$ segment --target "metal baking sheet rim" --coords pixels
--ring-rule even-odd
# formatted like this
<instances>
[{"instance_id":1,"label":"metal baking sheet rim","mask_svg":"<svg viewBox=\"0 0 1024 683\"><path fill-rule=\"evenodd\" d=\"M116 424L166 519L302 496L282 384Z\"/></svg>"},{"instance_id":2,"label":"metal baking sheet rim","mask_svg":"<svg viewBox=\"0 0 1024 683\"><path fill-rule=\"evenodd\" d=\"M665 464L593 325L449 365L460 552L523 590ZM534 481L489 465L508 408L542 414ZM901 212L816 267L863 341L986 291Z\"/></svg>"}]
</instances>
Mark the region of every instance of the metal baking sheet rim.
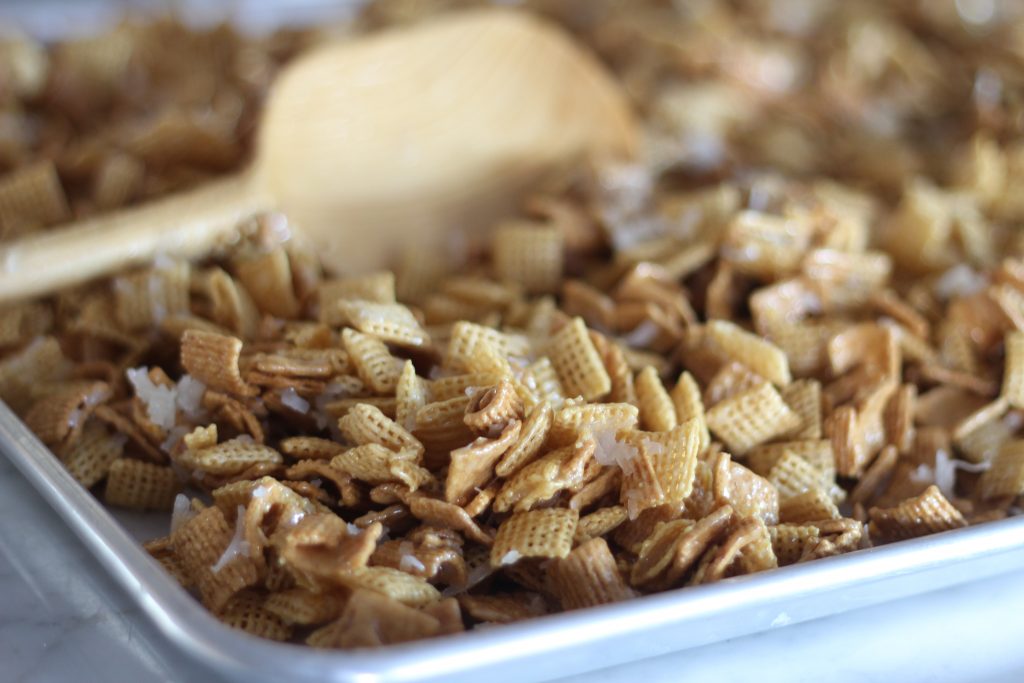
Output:
<instances>
[{"instance_id":1,"label":"metal baking sheet rim","mask_svg":"<svg viewBox=\"0 0 1024 683\"><path fill-rule=\"evenodd\" d=\"M331 681L347 683L478 680L485 675L489 682L546 680L664 654L946 587L1024 567L1024 516L1017 517L713 584L644 597L632 601L374 651L350 652L322 651L261 640L220 624L153 561L90 493L79 486L47 448L0 401L0 449L42 495L165 636L186 655L222 673L251 680Z\"/></svg>"}]
</instances>

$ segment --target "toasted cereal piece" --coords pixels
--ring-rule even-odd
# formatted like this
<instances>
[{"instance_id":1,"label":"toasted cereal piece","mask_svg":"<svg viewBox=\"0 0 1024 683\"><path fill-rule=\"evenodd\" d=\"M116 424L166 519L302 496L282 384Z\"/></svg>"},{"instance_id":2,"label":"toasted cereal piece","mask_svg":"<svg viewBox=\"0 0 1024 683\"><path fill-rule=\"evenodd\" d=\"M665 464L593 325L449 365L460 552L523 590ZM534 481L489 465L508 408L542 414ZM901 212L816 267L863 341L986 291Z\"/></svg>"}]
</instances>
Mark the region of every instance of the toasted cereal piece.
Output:
<instances>
[{"instance_id":1,"label":"toasted cereal piece","mask_svg":"<svg viewBox=\"0 0 1024 683\"><path fill-rule=\"evenodd\" d=\"M1003 444L988 470L983 473L979 483L980 495L983 500L989 500L1002 497L1015 497L1024 495L1024 441L1014 439Z\"/></svg>"},{"instance_id":2,"label":"toasted cereal piece","mask_svg":"<svg viewBox=\"0 0 1024 683\"><path fill-rule=\"evenodd\" d=\"M638 587L650 587L661 582L675 555L676 548L687 531L696 524L693 520L679 519L658 524L653 531L642 543L637 554L638 558L631 571L629 579L631 584Z\"/></svg>"},{"instance_id":3,"label":"toasted cereal piece","mask_svg":"<svg viewBox=\"0 0 1024 683\"><path fill-rule=\"evenodd\" d=\"M318 437L306 436L295 436L282 439L279 444L279 448L282 453L297 460L329 460L344 451L346 447L336 442Z\"/></svg>"},{"instance_id":4,"label":"toasted cereal piece","mask_svg":"<svg viewBox=\"0 0 1024 683\"><path fill-rule=\"evenodd\" d=\"M700 426L697 420L688 420L669 431L646 434L639 432L629 432L626 439L649 458L663 496L663 503L682 504L692 492L697 460L700 452Z\"/></svg>"},{"instance_id":5,"label":"toasted cereal piece","mask_svg":"<svg viewBox=\"0 0 1024 683\"><path fill-rule=\"evenodd\" d=\"M478 491L494 477L494 465L518 440L522 424L516 419L507 424L501 433L495 438L479 437L466 446L451 451L449 468L445 483L445 498L448 502L464 506L469 500L474 490Z\"/></svg>"},{"instance_id":6,"label":"toasted cereal piece","mask_svg":"<svg viewBox=\"0 0 1024 683\"><path fill-rule=\"evenodd\" d=\"M59 342L55 337L47 336L36 339L20 350L4 357L0 362L0 398L19 415L24 416L24 412L30 407L33 399L30 389L33 385L55 381L66 375L70 368L70 363L64 355Z\"/></svg>"},{"instance_id":7,"label":"toasted cereal piece","mask_svg":"<svg viewBox=\"0 0 1024 683\"><path fill-rule=\"evenodd\" d=\"M780 566L786 566L802 560L810 549L814 548L821 538L821 533L818 527L810 524L780 524L768 527L773 549Z\"/></svg>"},{"instance_id":8,"label":"toasted cereal piece","mask_svg":"<svg viewBox=\"0 0 1024 683\"><path fill-rule=\"evenodd\" d=\"M432 637L438 633L441 624L436 618L372 590L356 590L350 596L340 617L315 631L307 637L306 644L316 648L334 648L343 649L377 647Z\"/></svg>"},{"instance_id":9,"label":"toasted cereal piece","mask_svg":"<svg viewBox=\"0 0 1024 683\"><path fill-rule=\"evenodd\" d=\"M43 159L8 173L0 179L0 232L4 239L10 239L22 233L50 226L67 220L71 214L53 160Z\"/></svg>"},{"instance_id":10,"label":"toasted cereal piece","mask_svg":"<svg viewBox=\"0 0 1024 683\"><path fill-rule=\"evenodd\" d=\"M122 456L127 439L123 436L110 434L102 424L96 421L90 421L86 423L81 437L71 446L63 460L67 470L83 487L88 489L106 477L112 463Z\"/></svg>"},{"instance_id":11,"label":"toasted cereal piece","mask_svg":"<svg viewBox=\"0 0 1024 683\"><path fill-rule=\"evenodd\" d=\"M439 620L440 625L437 635L448 635L465 631L461 607L456 598L448 597L426 606L420 611Z\"/></svg>"},{"instance_id":12,"label":"toasted cereal piece","mask_svg":"<svg viewBox=\"0 0 1024 683\"><path fill-rule=\"evenodd\" d=\"M403 364L392 356L385 344L376 338L363 334L347 327L342 334L343 345L356 369L359 378L374 392L380 394L391 394L395 391Z\"/></svg>"},{"instance_id":13,"label":"toasted cereal piece","mask_svg":"<svg viewBox=\"0 0 1024 683\"><path fill-rule=\"evenodd\" d=\"M1011 406L1019 409L1024 408L1024 331L1012 330L1005 336L1005 366L1001 391L1000 395L1006 398Z\"/></svg>"},{"instance_id":14,"label":"toasted cereal piece","mask_svg":"<svg viewBox=\"0 0 1024 683\"><path fill-rule=\"evenodd\" d=\"M415 427L415 419L417 411L429 402L430 388L425 379L418 376L412 361L405 361L397 383L395 392L396 408L395 421L407 431L411 432Z\"/></svg>"},{"instance_id":15,"label":"toasted cereal piece","mask_svg":"<svg viewBox=\"0 0 1024 683\"><path fill-rule=\"evenodd\" d=\"M872 538L885 542L917 537L966 526L966 522L960 512L950 504L935 485L931 485L920 495L903 501L893 508L872 507L869 511L870 522L869 529Z\"/></svg>"},{"instance_id":16,"label":"toasted cereal piece","mask_svg":"<svg viewBox=\"0 0 1024 683\"><path fill-rule=\"evenodd\" d=\"M574 538L574 543L581 544L591 539L611 533L629 518L625 507L620 504L601 508L580 518Z\"/></svg>"},{"instance_id":17,"label":"toasted cereal piece","mask_svg":"<svg viewBox=\"0 0 1024 683\"><path fill-rule=\"evenodd\" d=\"M294 587L268 595L263 604L264 609L280 618L284 623L306 626L320 625L337 618L343 610L346 600L341 594L329 591L315 592L299 587Z\"/></svg>"},{"instance_id":18,"label":"toasted cereal piece","mask_svg":"<svg viewBox=\"0 0 1024 683\"><path fill-rule=\"evenodd\" d=\"M537 403L548 401L553 408L560 407L567 397L557 373L549 358L544 356L527 366L522 373L522 382L533 394Z\"/></svg>"},{"instance_id":19,"label":"toasted cereal piece","mask_svg":"<svg viewBox=\"0 0 1024 683\"><path fill-rule=\"evenodd\" d=\"M733 323L723 320L710 320L705 327L705 340L727 357L739 362L777 386L787 386L792 379L786 354L774 344L756 335L749 333Z\"/></svg>"},{"instance_id":20,"label":"toasted cereal piece","mask_svg":"<svg viewBox=\"0 0 1024 683\"><path fill-rule=\"evenodd\" d=\"M828 487L834 483L835 475L835 465L832 450L831 440L826 439L783 441L768 444L764 444L753 449L748 453L745 463L754 471L763 476L767 476L775 464L784 453L789 452L802 458L816 468L821 474L822 478L819 486Z\"/></svg>"},{"instance_id":21,"label":"toasted cereal piece","mask_svg":"<svg viewBox=\"0 0 1024 683\"><path fill-rule=\"evenodd\" d=\"M892 475L900 455L896 446L890 444L883 449L878 456L865 471L850 494L849 502L854 505L867 503L876 495L885 481Z\"/></svg>"},{"instance_id":22,"label":"toasted cereal piece","mask_svg":"<svg viewBox=\"0 0 1024 683\"><path fill-rule=\"evenodd\" d=\"M331 327L337 327L344 323L344 315L337 306L338 302L355 299L376 303L387 304L396 302L395 277L391 271L377 271L369 273L322 281L318 287L319 316L322 323Z\"/></svg>"},{"instance_id":23,"label":"toasted cereal piece","mask_svg":"<svg viewBox=\"0 0 1024 683\"><path fill-rule=\"evenodd\" d=\"M772 482L755 474L745 467L732 461L728 454L722 453L716 457L713 468L713 484L714 500L717 505L729 504L737 515L744 517L759 517L769 524L776 524L778 517L779 493Z\"/></svg>"},{"instance_id":24,"label":"toasted cereal piece","mask_svg":"<svg viewBox=\"0 0 1024 683\"><path fill-rule=\"evenodd\" d=\"M754 518L754 528L751 534L752 538L741 550L738 558L738 562L741 574L750 574L777 568L778 560L774 553L769 532L765 522L759 518Z\"/></svg>"},{"instance_id":25,"label":"toasted cereal piece","mask_svg":"<svg viewBox=\"0 0 1024 683\"><path fill-rule=\"evenodd\" d=\"M563 237L559 231L546 225L518 222L503 225L497 228L493 237L492 249L495 272L502 280L518 283L528 293L555 292L562 277L563 254Z\"/></svg>"},{"instance_id":26,"label":"toasted cereal piece","mask_svg":"<svg viewBox=\"0 0 1024 683\"><path fill-rule=\"evenodd\" d=\"M231 265L234 274L248 292L260 310L280 318L290 319L298 317L300 311L300 304L295 292L291 265L287 252L279 246L263 252L236 254Z\"/></svg>"},{"instance_id":27,"label":"toasted cereal piece","mask_svg":"<svg viewBox=\"0 0 1024 683\"><path fill-rule=\"evenodd\" d=\"M494 511L505 512L510 510L525 511L549 500L561 491L578 487L585 481L587 464L595 454L596 444L593 439L586 438L580 440L574 445L553 450L525 466L505 482L494 503Z\"/></svg>"},{"instance_id":28,"label":"toasted cereal piece","mask_svg":"<svg viewBox=\"0 0 1024 683\"><path fill-rule=\"evenodd\" d=\"M521 420L523 416L523 404L516 392L512 382L503 378L499 383L485 389L475 391L466 409L464 422L477 436L490 435L492 438L502 431L511 420Z\"/></svg>"},{"instance_id":29,"label":"toasted cereal piece","mask_svg":"<svg viewBox=\"0 0 1024 683\"><path fill-rule=\"evenodd\" d=\"M529 339L522 335L504 333L494 329L463 321L455 324L452 328L446 359L446 363L456 370L465 368L472 357L478 344L482 341L492 346L505 358L525 358L529 356L531 349Z\"/></svg>"},{"instance_id":30,"label":"toasted cereal piece","mask_svg":"<svg viewBox=\"0 0 1024 683\"><path fill-rule=\"evenodd\" d=\"M712 583L728 576L736 563L740 563L740 574L772 568L778 564L772 549L768 528L760 518L748 518L738 524L732 531L717 547L713 546L705 553L704 558L690 580L691 586Z\"/></svg>"},{"instance_id":31,"label":"toasted cereal piece","mask_svg":"<svg viewBox=\"0 0 1024 683\"><path fill-rule=\"evenodd\" d=\"M697 521L686 529L673 546L673 552L665 571L663 586L677 585L690 570L709 546L719 541L734 519L733 509L728 505L723 505Z\"/></svg>"},{"instance_id":32,"label":"toasted cereal piece","mask_svg":"<svg viewBox=\"0 0 1024 683\"><path fill-rule=\"evenodd\" d=\"M805 459L798 456L786 450L775 462L767 474L767 478L777 490L782 500L800 495L810 490L824 489L825 480L820 470Z\"/></svg>"},{"instance_id":33,"label":"toasted cereal piece","mask_svg":"<svg viewBox=\"0 0 1024 683\"><path fill-rule=\"evenodd\" d=\"M180 492L181 485L174 471L169 467L165 467L137 460L121 458L112 462L109 468L105 492L105 500L108 505L139 510L153 510L166 511L172 509L176 495Z\"/></svg>"},{"instance_id":34,"label":"toasted cereal piece","mask_svg":"<svg viewBox=\"0 0 1024 683\"><path fill-rule=\"evenodd\" d=\"M678 423L674 405L669 395L655 369L651 366L647 366L637 375L635 387L641 427L649 431L659 432L671 430Z\"/></svg>"},{"instance_id":35,"label":"toasted cereal piece","mask_svg":"<svg viewBox=\"0 0 1024 683\"><path fill-rule=\"evenodd\" d=\"M437 601L442 597L436 588L422 579L399 570L388 567L372 567L368 566L340 574L338 579L341 583L354 591L361 589L377 592L401 603L413 607L422 607Z\"/></svg>"},{"instance_id":36,"label":"toasted cereal piece","mask_svg":"<svg viewBox=\"0 0 1024 683\"><path fill-rule=\"evenodd\" d=\"M359 505L363 498L361 490L354 482L351 476L331 466L329 462L323 459L309 459L299 461L289 466L284 472L284 476L292 480L320 480L332 483L337 490L340 504L344 507L355 507Z\"/></svg>"},{"instance_id":37,"label":"toasted cereal piece","mask_svg":"<svg viewBox=\"0 0 1024 683\"><path fill-rule=\"evenodd\" d=\"M811 236L809 223L751 210L744 210L736 213L728 224L723 245L723 258L739 272L756 277L773 279L796 270L807 247Z\"/></svg>"},{"instance_id":38,"label":"toasted cereal piece","mask_svg":"<svg viewBox=\"0 0 1024 683\"><path fill-rule=\"evenodd\" d=\"M676 413L678 422L681 423L691 419L697 419L701 427L701 450L705 450L710 443L710 436L707 428L704 405L701 396L700 390L694 377L688 372L684 371L679 377L670 394Z\"/></svg>"},{"instance_id":39,"label":"toasted cereal piece","mask_svg":"<svg viewBox=\"0 0 1024 683\"><path fill-rule=\"evenodd\" d=\"M243 339L253 339L258 331L260 315L258 310L247 290L236 282L227 272L220 268L212 268L202 274L203 288L211 303L210 316L215 323L228 329Z\"/></svg>"},{"instance_id":40,"label":"toasted cereal piece","mask_svg":"<svg viewBox=\"0 0 1024 683\"><path fill-rule=\"evenodd\" d=\"M552 425L548 437L549 444L562 445L574 442L585 428L595 433L604 432L616 433L620 431L634 429L637 425L639 417L639 409L634 405L618 403L574 403L563 407L554 413Z\"/></svg>"},{"instance_id":41,"label":"toasted cereal piece","mask_svg":"<svg viewBox=\"0 0 1024 683\"><path fill-rule=\"evenodd\" d=\"M763 384L768 383L766 379L736 361L729 361L722 365L707 384L703 397L703 404L709 408L722 401L758 387Z\"/></svg>"},{"instance_id":42,"label":"toasted cereal piece","mask_svg":"<svg viewBox=\"0 0 1024 683\"><path fill-rule=\"evenodd\" d=\"M181 525L171 536L173 547L192 585L197 587L203 604L215 612L220 611L232 596L244 588L255 585L260 579L257 568L241 544L234 540L232 531L219 507L208 507Z\"/></svg>"},{"instance_id":43,"label":"toasted cereal piece","mask_svg":"<svg viewBox=\"0 0 1024 683\"><path fill-rule=\"evenodd\" d=\"M480 595L466 593L458 595L457 599L464 612L474 621L486 623L503 624L539 617L547 613L547 607L543 598L536 593L525 592L500 594Z\"/></svg>"},{"instance_id":44,"label":"toasted cereal piece","mask_svg":"<svg viewBox=\"0 0 1024 683\"><path fill-rule=\"evenodd\" d=\"M710 430L723 441L727 448L738 455L744 454L752 448L773 438L797 428L800 424L800 417L786 405L782 398L772 386L766 383L758 387L721 402L712 407L706 415L707 424Z\"/></svg>"},{"instance_id":45,"label":"toasted cereal piece","mask_svg":"<svg viewBox=\"0 0 1024 683\"><path fill-rule=\"evenodd\" d=\"M865 367L872 372L887 378L899 378L901 360L898 342L892 328L875 323L862 323L850 326L833 336L828 345L829 362L834 375L839 376L857 366Z\"/></svg>"},{"instance_id":46,"label":"toasted cereal piece","mask_svg":"<svg viewBox=\"0 0 1024 683\"><path fill-rule=\"evenodd\" d=\"M780 390L780 394L788 406L800 417L801 426L786 436L794 440L803 439L820 439L822 435L822 409L821 384L815 380L798 380Z\"/></svg>"},{"instance_id":47,"label":"toasted cereal piece","mask_svg":"<svg viewBox=\"0 0 1024 683\"><path fill-rule=\"evenodd\" d=\"M613 328L613 318L615 311L615 302L606 294L600 290L580 280L571 279L563 281L561 289L561 310L568 315L582 317L588 326L607 330Z\"/></svg>"},{"instance_id":48,"label":"toasted cereal piece","mask_svg":"<svg viewBox=\"0 0 1024 683\"><path fill-rule=\"evenodd\" d=\"M361 332L372 336L384 342L401 346L414 347L427 346L430 342L430 338L411 311L404 305L393 303L377 303L356 299L337 301L337 307L344 317L347 324Z\"/></svg>"},{"instance_id":49,"label":"toasted cereal piece","mask_svg":"<svg viewBox=\"0 0 1024 683\"><path fill-rule=\"evenodd\" d=\"M518 441L504 453L494 469L495 474L500 477L509 477L534 460L539 453L546 440L552 424L553 416L551 406L546 402L532 409L521 429Z\"/></svg>"},{"instance_id":50,"label":"toasted cereal piece","mask_svg":"<svg viewBox=\"0 0 1024 683\"><path fill-rule=\"evenodd\" d=\"M444 400L428 403L416 412L416 426L412 433L429 450L447 451L464 445L474 437L464 422L464 415L470 400L469 396L463 395Z\"/></svg>"},{"instance_id":51,"label":"toasted cereal piece","mask_svg":"<svg viewBox=\"0 0 1024 683\"><path fill-rule=\"evenodd\" d=\"M500 490L501 486L500 480L494 480L485 487L477 491L473 497L464 506L465 512L472 518L477 518L489 511Z\"/></svg>"},{"instance_id":52,"label":"toasted cereal piece","mask_svg":"<svg viewBox=\"0 0 1024 683\"><path fill-rule=\"evenodd\" d=\"M341 577L366 567L369 559L375 549L383 529L378 522L361 529L347 524L333 513L309 512L290 506L286 506L287 522L279 525L278 529L271 535L270 542L280 559L288 568L300 585L313 590L328 590L342 583ZM246 527L254 527L259 521L251 513L255 508L251 504L246 516ZM263 506L264 511L274 509Z\"/></svg>"},{"instance_id":53,"label":"toasted cereal piece","mask_svg":"<svg viewBox=\"0 0 1024 683\"><path fill-rule=\"evenodd\" d=\"M416 464L415 452L406 451L395 452L379 444L367 443L348 450L334 457L331 461L331 467L346 473L358 480L373 484L394 482L403 484L413 491L434 480L430 472Z\"/></svg>"},{"instance_id":54,"label":"toasted cereal piece","mask_svg":"<svg viewBox=\"0 0 1024 683\"><path fill-rule=\"evenodd\" d=\"M605 467L595 459L592 463L596 463L603 468L597 476L590 480L571 497L568 504L570 508L582 510L618 492L621 488L622 470L617 467Z\"/></svg>"},{"instance_id":55,"label":"toasted cereal piece","mask_svg":"<svg viewBox=\"0 0 1024 683\"><path fill-rule=\"evenodd\" d=\"M603 538L596 537L583 543L573 550L566 558L555 561L550 569L554 591L562 605L563 609L571 610L616 602L634 597L635 593L624 582L606 542Z\"/></svg>"},{"instance_id":56,"label":"toasted cereal piece","mask_svg":"<svg viewBox=\"0 0 1024 683\"><path fill-rule=\"evenodd\" d=\"M236 474L255 464L269 464L276 465L282 463L283 459L277 451L267 446L256 443L250 438L242 436L217 444L196 448L186 441L186 449L179 457L181 464L192 469L216 475L231 475Z\"/></svg>"},{"instance_id":57,"label":"toasted cereal piece","mask_svg":"<svg viewBox=\"0 0 1024 683\"><path fill-rule=\"evenodd\" d=\"M239 359L243 345L241 339L195 330L187 330L183 335L181 341L181 363L189 374L210 388L239 396L256 396L259 392L257 388L244 382L239 372Z\"/></svg>"},{"instance_id":58,"label":"toasted cereal piece","mask_svg":"<svg viewBox=\"0 0 1024 683\"><path fill-rule=\"evenodd\" d=\"M909 384L902 384L886 405L883 417L884 428L887 442L895 445L899 451L905 453L909 451L913 443L914 429L914 416L917 393L917 385Z\"/></svg>"},{"instance_id":59,"label":"toasted cereal piece","mask_svg":"<svg viewBox=\"0 0 1024 683\"><path fill-rule=\"evenodd\" d=\"M410 513L428 525L451 529L460 532L470 540L484 546L491 546L493 539L491 534L480 527L465 510L454 504L420 495L411 498L408 504Z\"/></svg>"},{"instance_id":60,"label":"toasted cereal piece","mask_svg":"<svg viewBox=\"0 0 1024 683\"><path fill-rule=\"evenodd\" d=\"M819 488L813 488L795 496L783 497L779 509L779 522L796 524L831 519L837 519L841 516L838 509L827 492Z\"/></svg>"},{"instance_id":61,"label":"toasted cereal piece","mask_svg":"<svg viewBox=\"0 0 1024 683\"><path fill-rule=\"evenodd\" d=\"M568 396L580 396L589 401L599 399L611 391L611 380L597 351L587 332L586 326L581 318L576 318L552 337L548 345L548 355Z\"/></svg>"},{"instance_id":62,"label":"toasted cereal piece","mask_svg":"<svg viewBox=\"0 0 1024 683\"><path fill-rule=\"evenodd\" d=\"M222 623L256 636L282 642L290 639L293 628L276 614L265 607L266 597L253 591L243 590L230 598L218 617Z\"/></svg>"},{"instance_id":63,"label":"toasted cereal piece","mask_svg":"<svg viewBox=\"0 0 1024 683\"><path fill-rule=\"evenodd\" d=\"M123 206L133 199L141 189L145 176L145 166L131 155L122 153L114 153L107 156L97 171L93 186L93 198L98 208L106 210L116 209Z\"/></svg>"},{"instance_id":64,"label":"toasted cereal piece","mask_svg":"<svg viewBox=\"0 0 1024 683\"><path fill-rule=\"evenodd\" d=\"M571 551L573 538L579 519L578 511L565 508L548 508L515 513L500 525L490 553L490 563L493 568L499 568L505 565L512 564L522 558L565 558Z\"/></svg>"},{"instance_id":65,"label":"toasted cereal piece","mask_svg":"<svg viewBox=\"0 0 1024 683\"><path fill-rule=\"evenodd\" d=\"M338 399L327 403L323 407L323 413L327 416L339 419L347 415L349 411L357 406L366 404L375 407L388 419L394 419L396 415L396 399L392 396L360 396Z\"/></svg>"},{"instance_id":66,"label":"toasted cereal piece","mask_svg":"<svg viewBox=\"0 0 1024 683\"><path fill-rule=\"evenodd\" d=\"M413 455L414 461L419 462L424 451L424 446L416 437L396 422L388 417L378 408L367 403L360 403L351 408L346 415L338 419L338 427L349 440L357 445L378 444L394 451Z\"/></svg>"},{"instance_id":67,"label":"toasted cereal piece","mask_svg":"<svg viewBox=\"0 0 1024 683\"><path fill-rule=\"evenodd\" d=\"M620 546L632 553L637 554L642 544L653 532L659 524L679 519L683 511L680 506L667 504L644 510L634 519L629 519L616 528L613 534L613 540Z\"/></svg>"},{"instance_id":68,"label":"toasted cereal piece","mask_svg":"<svg viewBox=\"0 0 1024 683\"><path fill-rule=\"evenodd\" d=\"M77 441L81 434L89 417L101 403L105 402L111 395L110 387L104 382L86 382L70 383L62 386L52 393L39 398L23 418L26 425L46 445L62 452Z\"/></svg>"}]
</instances>

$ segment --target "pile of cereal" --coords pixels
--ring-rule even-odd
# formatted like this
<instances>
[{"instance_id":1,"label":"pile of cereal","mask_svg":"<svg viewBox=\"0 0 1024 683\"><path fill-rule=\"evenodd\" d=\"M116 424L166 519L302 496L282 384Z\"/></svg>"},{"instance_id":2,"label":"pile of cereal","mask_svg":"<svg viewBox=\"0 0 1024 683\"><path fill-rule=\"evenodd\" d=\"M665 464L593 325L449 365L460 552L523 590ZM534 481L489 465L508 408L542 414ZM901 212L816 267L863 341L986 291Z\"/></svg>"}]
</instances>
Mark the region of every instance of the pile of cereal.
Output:
<instances>
[{"instance_id":1,"label":"pile of cereal","mask_svg":"<svg viewBox=\"0 0 1024 683\"><path fill-rule=\"evenodd\" d=\"M649 151L636 166L581 170L459 253L406 253L392 270L329 277L286 217L266 213L243 225L240 243L199 263L167 261L37 301L7 307L0 317L0 395L79 480L112 506L171 513L170 534L147 544L149 552L223 622L261 636L334 649L386 645L717 581L1016 514L1024 486L1024 249L1016 231L1024 207L1011 188L1024 177L1022 17L998 2L983 16L963 3L730 2L528 2L563 21L612 65L645 117ZM1 139L0 224L8 237L66 219L69 193L84 209L115 206L147 194L101 193L111 163L159 180L151 194L171 189L167 147L153 157L110 132L89 134L92 194L75 181L73 109L38 110L51 95L5 89L3 121L42 116L39 131L69 131L51 145L22 143L20 157ZM473 4L388 2L375 5L358 21L358 29L413 19L421 7ZM23 182L41 163L48 168L30 203ZM55 47L47 87L63 93ZM224 144L244 150L246 139L237 125Z\"/></svg>"}]
</instances>

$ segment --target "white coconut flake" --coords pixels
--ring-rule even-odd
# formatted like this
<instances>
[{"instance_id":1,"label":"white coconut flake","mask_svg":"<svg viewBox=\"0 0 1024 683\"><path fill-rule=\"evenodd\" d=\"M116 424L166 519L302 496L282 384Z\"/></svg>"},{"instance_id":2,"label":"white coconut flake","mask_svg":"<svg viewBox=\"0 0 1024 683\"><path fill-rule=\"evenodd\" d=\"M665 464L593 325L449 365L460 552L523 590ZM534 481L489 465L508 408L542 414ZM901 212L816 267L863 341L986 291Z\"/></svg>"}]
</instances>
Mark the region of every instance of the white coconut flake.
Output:
<instances>
[{"instance_id":1,"label":"white coconut flake","mask_svg":"<svg viewBox=\"0 0 1024 683\"><path fill-rule=\"evenodd\" d=\"M185 374L178 381L176 387L176 404L187 416L194 419L202 416L203 412L201 405L202 399L207 388L205 384L189 375Z\"/></svg>"},{"instance_id":2,"label":"white coconut flake","mask_svg":"<svg viewBox=\"0 0 1024 683\"><path fill-rule=\"evenodd\" d=\"M196 514L192 508L190 499L186 495L178 493L174 501L170 526L170 533L173 534L187 522L193 518Z\"/></svg>"},{"instance_id":3,"label":"white coconut flake","mask_svg":"<svg viewBox=\"0 0 1024 683\"><path fill-rule=\"evenodd\" d=\"M450 586L442 592L442 597L451 597L459 595L466 592L474 587L493 574L494 571L488 562L486 562L474 568L468 573L466 583L458 586Z\"/></svg>"},{"instance_id":4,"label":"white coconut flake","mask_svg":"<svg viewBox=\"0 0 1024 683\"><path fill-rule=\"evenodd\" d=\"M177 409L176 404L176 390L165 386L155 384L149 376L148 367L142 366L126 370L126 377L132 385L138 398L145 404L148 418L151 422L165 430L169 430L175 426Z\"/></svg>"},{"instance_id":5,"label":"white coconut flake","mask_svg":"<svg viewBox=\"0 0 1024 683\"><path fill-rule=\"evenodd\" d=\"M660 333L660 329L657 324L650 320L642 320L631 332L621 337L629 347L648 347L653 341L657 339Z\"/></svg>"},{"instance_id":6,"label":"white coconut flake","mask_svg":"<svg viewBox=\"0 0 1024 683\"><path fill-rule=\"evenodd\" d=\"M352 523L347 523L347 528L349 535L357 535L359 534L364 530L357 525Z\"/></svg>"},{"instance_id":7,"label":"white coconut flake","mask_svg":"<svg viewBox=\"0 0 1024 683\"><path fill-rule=\"evenodd\" d=\"M168 431L167 436L161 444L160 447L163 452L170 454L171 452L185 436L191 432L190 427L182 425L174 427Z\"/></svg>"},{"instance_id":8,"label":"white coconut flake","mask_svg":"<svg viewBox=\"0 0 1024 683\"><path fill-rule=\"evenodd\" d=\"M301 414L308 414L310 407L310 403L296 393L294 387L286 387L281 393L281 400L284 405L294 411Z\"/></svg>"},{"instance_id":9,"label":"white coconut flake","mask_svg":"<svg viewBox=\"0 0 1024 683\"><path fill-rule=\"evenodd\" d=\"M521 553L514 549L509 551L501 557L500 563L502 566L506 566L514 564L522 557Z\"/></svg>"},{"instance_id":10,"label":"white coconut flake","mask_svg":"<svg viewBox=\"0 0 1024 683\"><path fill-rule=\"evenodd\" d=\"M426 570L426 566L415 556L410 554L406 554L401 557L399 564L399 569L403 571L413 571L422 572Z\"/></svg>"},{"instance_id":11,"label":"white coconut flake","mask_svg":"<svg viewBox=\"0 0 1024 683\"><path fill-rule=\"evenodd\" d=\"M245 507L240 505L237 507L236 522L234 534L228 545L216 563L211 568L212 573L217 573L236 558L240 556L247 557L250 550L248 542L244 539L245 531L244 525L245 513Z\"/></svg>"},{"instance_id":12,"label":"white coconut flake","mask_svg":"<svg viewBox=\"0 0 1024 683\"><path fill-rule=\"evenodd\" d=\"M969 296L982 290L986 285L986 278L966 264L961 263L944 272L934 284L934 291L940 299L946 300L959 296Z\"/></svg>"},{"instance_id":13,"label":"white coconut flake","mask_svg":"<svg viewBox=\"0 0 1024 683\"><path fill-rule=\"evenodd\" d=\"M661 455L665 453L665 445L650 438L645 438L642 443L648 454L653 455Z\"/></svg>"},{"instance_id":14,"label":"white coconut flake","mask_svg":"<svg viewBox=\"0 0 1024 683\"><path fill-rule=\"evenodd\" d=\"M615 438L615 432L609 429L601 429L594 432L595 444L595 460L599 463L606 466L616 465L626 474L631 474L634 469L633 460L638 454L637 449L631 445L620 442Z\"/></svg>"}]
</instances>

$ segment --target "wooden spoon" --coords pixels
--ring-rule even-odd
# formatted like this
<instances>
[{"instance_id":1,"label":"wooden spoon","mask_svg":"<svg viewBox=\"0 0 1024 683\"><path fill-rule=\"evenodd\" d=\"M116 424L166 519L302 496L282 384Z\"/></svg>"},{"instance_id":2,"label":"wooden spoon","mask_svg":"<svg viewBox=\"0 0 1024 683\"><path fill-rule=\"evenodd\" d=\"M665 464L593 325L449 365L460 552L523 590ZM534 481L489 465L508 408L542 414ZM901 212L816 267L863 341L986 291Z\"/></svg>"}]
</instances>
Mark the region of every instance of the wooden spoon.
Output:
<instances>
[{"instance_id":1,"label":"wooden spoon","mask_svg":"<svg viewBox=\"0 0 1024 683\"><path fill-rule=\"evenodd\" d=\"M38 295L164 255L194 258L233 238L240 220L264 209L279 209L315 243L329 270L358 270L382 265L397 246L437 245L446 229L479 229L504 214L546 175L586 157L625 157L634 153L638 134L625 97L602 67L559 29L528 14L505 9L488 9L444 16L433 21L315 50L301 57L280 74L271 91L258 138L255 162L247 171L187 192L29 237L0 249L0 301Z\"/></svg>"}]
</instances>

